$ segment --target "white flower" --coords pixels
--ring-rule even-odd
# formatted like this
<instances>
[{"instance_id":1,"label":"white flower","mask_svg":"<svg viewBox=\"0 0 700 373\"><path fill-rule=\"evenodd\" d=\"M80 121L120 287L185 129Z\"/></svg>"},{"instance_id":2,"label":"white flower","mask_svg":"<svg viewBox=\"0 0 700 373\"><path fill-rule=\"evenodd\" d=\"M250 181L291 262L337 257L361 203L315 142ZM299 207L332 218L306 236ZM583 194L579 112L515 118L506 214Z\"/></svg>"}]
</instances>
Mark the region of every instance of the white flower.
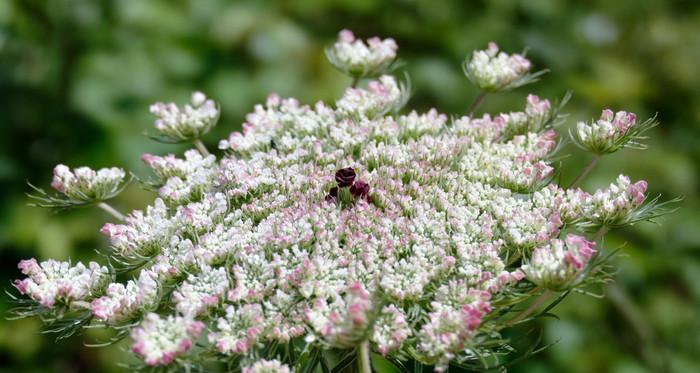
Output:
<instances>
[{"instance_id":1,"label":"white flower","mask_svg":"<svg viewBox=\"0 0 700 373\"><path fill-rule=\"evenodd\" d=\"M176 306L176 310L185 316L193 317L197 316L203 312L208 308L216 305L229 288L229 280L224 266L213 270L210 266L203 265L200 269L200 273L197 275L190 274L187 279L173 295L173 301Z\"/></svg>"},{"instance_id":2,"label":"white flower","mask_svg":"<svg viewBox=\"0 0 700 373\"><path fill-rule=\"evenodd\" d=\"M530 61L520 54L515 54L509 55L500 51L498 47L495 43L491 42L486 50L482 50L474 51L470 59L464 62L464 69L465 73L471 82L481 89L488 92L493 91L506 90L520 86L529 82L527 74L531 67Z\"/></svg>"},{"instance_id":3,"label":"white flower","mask_svg":"<svg viewBox=\"0 0 700 373\"><path fill-rule=\"evenodd\" d=\"M291 371L287 365L283 364L277 360L269 360L261 359L250 366L241 368L242 373L290 373Z\"/></svg>"},{"instance_id":4,"label":"white flower","mask_svg":"<svg viewBox=\"0 0 700 373\"><path fill-rule=\"evenodd\" d=\"M226 308L226 314L224 318L219 318L216 325L218 331L210 333L208 337L210 343L214 344L219 352L226 354L245 354L263 339L265 330L265 317L262 307L258 304L248 304L237 308L230 305Z\"/></svg>"},{"instance_id":5,"label":"white flower","mask_svg":"<svg viewBox=\"0 0 700 373\"><path fill-rule=\"evenodd\" d=\"M587 264L591 257L596 251L593 247L596 243L588 241L579 235L568 234L565 241L557 239L551 240L549 244L535 249L530 260L525 264L521 268L527 279L541 287L557 290L564 290L576 284L582 280L581 275L586 268Z\"/></svg>"},{"instance_id":6,"label":"white flower","mask_svg":"<svg viewBox=\"0 0 700 373\"><path fill-rule=\"evenodd\" d=\"M405 313L392 304L384 307L374 324L372 336L372 342L377 345L377 349L383 356L400 348L404 341L412 335L412 330L409 325Z\"/></svg>"},{"instance_id":7,"label":"white flower","mask_svg":"<svg viewBox=\"0 0 700 373\"><path fill-rule=\"evenodd\" d=\"M179 317L170 316L164 319L157 314L153 313L149 313L144 319L140 326L132 331L131 336L134 341L132 350L143 358L146 364L151 365L165 365L169 364L176 358L185 353L193 346L194 342L204 328L203 322L193 320L185 317Z\"/></svg>"},{"instance_id":8,"label":"white flower","mask_svg":"<svg viewBox=\"0 0 700 373\"><path fill-rule=\"evenodd\" d=\"M135 318L141 313L147 311L152 311L159 300L160 285L157 281L157 275L151 271L142 270L137 281L131 280L125 285L120 283L113 283L108 286L105 295L93 301L91 305L92 313L97 319L111 325L118 325L130 321Z\"/></svg>"},{"instance_id":9,"label":"white flower","mask_svg":"<svg viewBox=\"0 0 700 373\"><path fill-rule=\"evenodd\" d=\"M338 41L331 47L326 50L326 54L328 59L332 65L342 72L354 77L370 77L379 75L387 70L395 60L398 47L395 41L390 38L381 40L377 37L369 38L366 43L356 38L350 30L342 30L339 34Z\"/></svg>"},{"instance_id":10,"label":"white flower","mask_svg":"<svg viewBox=\"0 0 700 373\"><path fill-rule=\"evenodd\" d=\"M408 98L408 88L402 84L398 84L393 76L383 75L376 81L369 81L367 89L351 88L347 89L343 97L337 101L338 111L343 115L354 117L373 119L386 113L400 109L406 102Z\"/></svg>"},{"instance_id":11,"label":"white flower","mask_svg":"<svg viewBox=\"0 0 700 373\"><path fill-rule=\"evenodd\" d=\"M45 307L52 308L59 305L70 305L77 301L89 301L102 292L111 279L109 269L94 262L90 262L87 267L81 263L72 266L70 262L64 262L49 260L39 263L34 258L27 260L22 260L17 267L28 277L21 280L15 280L14 285L20 293L26 295Z\"/></svg>"},{"instance_id":12,"label":"white flower","mask_svg":"<svg viewBox=\"0 0 700 373\"><path fill-rule=\"evenodd\" d=\"M349 348L357 344L361 340L370 324L371 319L369 314L373 308L368 294L361 284L356 282L349 286L344 297L336 295L332 302L327 302L323 299L317 299L311 308L306 311L306 317L309 323L322 340L331 346L339 348Z\"/></svg>"},{"instance_id":13,"label":"white flower","mask_svg":"<svg viewBox=\"0 0 700 373\"><path fill-rule=\"evenodd\" d=\"M174 103L163 103L159 102L151 105L150 109L151 113L157 117L155 124L155 128L163 139L169 142L179 142L195 140L207 133L215 126L219 116L219 109L214 101L206 98L204 94L200 92L194 92L191 97L190 103L185 105L181 108Z\"/></svg>"},{"instance_id":14,"label":"white flower","mask_svg":"<svg viewBox=\"0 0 700 373\"><path fill-rule=\"evenodd\" d=\"M647 187L647 182L643 180L632 183L628 177L624 175L619 175L615 183L611 183L607 188L597 190L594 194L586 197L583 214L586 219L594 224L601 225L614 226L624 222L633 218L633 214L644 202L646 198L645 194Z\"/></svg>"},{"instance_id":15,"label":"white flower","mask_svg":"<svg viewBox=\"0 0 700 373\"><path fill-rule=\"evenodd\" d=\"M72 171L65 165L59 164L54 169L54 174L51 186L56 190L73 200L84 202L101 201L109 199L113 197L121 191L126 174L121 168L104 168L96 171L86 167L81 167L77 168Z\"/></svg>"},{"instance_id":16,"label":"white flower","mask_svg":"<svg viewBox=\"0 0 700 373\"><path fill-rule=\"evenodd\" d=\"M292 365L278 345L298 356L302 349L314 355L321 349L353 349L367 341L373 351L393 357L410 357L443 372L452 362L471 364L490 349L503 347L500 331L510 325L512 307L520 308L537 285L560 291L589 283L587 267L594 251L591 243L574 234L562 241L560 234L595 225L614 226L637 221L649 215L645 203L646 182L631 183L626 177L592 194L556 186L552 177L557 136L553 129L558 114L548 101L529 95L524 111L452 120L435 110L397 114L407 97L407 88L385 74L363 89L349 88L334 106L324 104L304 105L294 99L270 95L264 105L256 105L239 131L220 142L223 157L204 156L191 149L183 157L143 155L144 162L154 170L159 196L143 211L132 211L122 224L106 224L102 229L112 244L111 260L119 270L133 270L135 278L124 283L102 283L103 267L70 269L62 264L49 270L30 260L21 266L28 278L17 283L18 290L47 307L38 310L59 318L63 315L51 305L90 305L94 321L121 331L133 330L134 350L148 364L198 368L197 364L211 356L241 362L246 371L288 371L280 362L259 360L272 355ZM500 54L494 44L486 51L476 52L466 68L471 78L488 91L512 88L530 80L529 63L523 56ZM170 140L196 139L210 127L219 110L203 94L194 94L189 106L155 105L159 127ZM364 47L370 57L360 57L355 74L366 74L393 59L395 48L378 40L364 46L345 31L337 48L349 58ZM207 339L198 341L202 350L183 357L202 330L204 321L212 324ZM605 117L612 124L634 130L633 121ZM69 175L62 167L57 172L61 186L66 185ZM91 179L90 172L76 170L74 178Z\"/></svg>"},{"instance_id":17,"label":"white flower","mask_svg":"<svg viewBox=\"0 0 700 373\"><path fill-rule=\"evenodd\" d=\"M636 114L624 111L619 111L616 113L609 109L605 109L598 120L589 123L585 122L578 122L576 126L575 130L570 131L570 135L575 144L586 150L599 155L613 153L623 148L645 149L645 145L639 142L647 138L644 133L658 124L653 118L640 123L637 122Z\"/></svg>"}]
</instances>

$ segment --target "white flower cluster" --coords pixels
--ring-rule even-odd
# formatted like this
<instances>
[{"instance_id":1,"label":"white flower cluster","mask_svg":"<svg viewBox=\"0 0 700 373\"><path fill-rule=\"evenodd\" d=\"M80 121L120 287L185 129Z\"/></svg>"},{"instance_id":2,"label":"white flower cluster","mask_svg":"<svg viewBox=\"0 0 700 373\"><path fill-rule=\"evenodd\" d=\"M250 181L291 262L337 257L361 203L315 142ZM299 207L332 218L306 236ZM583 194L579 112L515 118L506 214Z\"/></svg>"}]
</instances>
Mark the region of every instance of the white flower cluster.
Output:
<instances>
[{"instance_id":1,"label":"white flower cluster","mask_svg":"<svg viewBox=\"0 0 700 373\"><path fill-rule=\"evenodd\" d=\"M291 372L290 368L286 365L277 360L264 360L264 359L256 362L250 366L242 368L241 372L244 373L289 373Z\"/></svg>"},{"instance_id":2,"label":"white flower cluster","mask_svg":"<svg viewBox=\"0 0 700 373\"><path fill-rule=\"evenodd\" d=\"M590 123L582 122L578 122L575 130L571 134L573 140L581 147L593 153L601 155L615 152L620 149L626 146L639 146L630 135L634 135L639 126L646 125L647 122L640 124L637 123L636 114L623 111L619 111L616 113L609 109L604 109L599 119Z\"/></svg>"},{"instance_id":3,"label":"white flower cluster","mask_svg":"<svg viewBox=\"0 0 700 373\"><path fill-rule=\"evenodd\" d=\"M474 51L471 58L465 62L464 67L465 74L474 85L486 92L505 90L517 87L526 83L524 80L532 66L530 61L520 54L510 54L500 51L496 43L491 42L486 50L482 50Z\"/></svg>"},{"instance_id":4,"label":"white flower cluster","mask_svg":"<svg viewBox=\"0 0 700 373\"><path fill-rule=\"evenodd\" d=\"M398 47L395 41L391 38L383 39L376 37L369 38L366 43L360 39L356 39L353 33L349 30L342 30L339 34L337 42L331 47L326 50L326 54L331 64L339 70L353 77L371 77L376 76L386 71L395 60Z\"/></svg>"},{"instance_id":5,"label":"white flower cluster","mask_svg":"<svg viewBox=\"0 0 700 373\"><path fill-rule=\"evenodd\" d=\"M529 95L525 111L478 118L466 116L452 120L437 112L396 114L405 101L407 91L388 75L361 88L349 88L333 106L320 102L311 107L273 94L247 116L243 128L218 144L225 154L219 159L187 150L185 157L144 155L143 161L152 168L161 187L153 206L130 213L122 224L106 224L103 229L112 244L114 262L141 269L135 280L109 284L103 297L92 300L92 315L101 323L122 329L141 322L132 334L135 352L149 365L167 365L192 347L208 356L241 361L243 365L262 358L283 358L271 352L278 346L291 350L346 349L369 344L372 350L388 356L414 359L442 371L453 361L472 363L498 339L510 316L502 304L518 306L535 287L562 288L577 285L594 251L591 243L574 234L562 241L559 236L593 224L619 223L635 213L644 200L646 184L620 177L617 183L591 194L553 184L551 157L558 140L551 125L552 111L549 101ZM469 67L483 88L493 89L515 85L531 65L520 55L507 56L493 45L486 51L476 52ZM171 128L197 120L204 124L218 112L199 95L182 111L173 106L155 105L162 127ZM245 371L289 371L280 362L260 360ZM368 50L389 55L396 47L373 40ZM342 48L363 47L345 32ZM206 329L207 338L193 347L194 339Z\"/></svg>"},{"instance_id":6,"label":"white flower cluster","mask_svg":"<svg viewBox=\"0 0 700 373\"><path fill-rule=\"evenodd\" d=\"M628 177L624 175L619 175L615 183L611 183L609 187L604 189L598 190L592 195L587 198L586 205L584 212L586 219L598 225L614 226L624 222L629 219L637 208L642 205L646 198L645 193L648 185L646 181L642 180L632 183Z\"/></svg>"},{"instance_id":7,"label":"white flower cluster","mask_svg":"<svg viewBox=\"0 0 700 373\"><path fill-rule=\"evenodd\" d=\"M86 167L80 167L73 170L64 165L60 164L54 168L54 174L51 186L56 190L72 200L84 202L101 201L109 199L113 197L121 190L126 174L121 168L104 168L96 171Z\"/></svg>"},{"instance_id":8,"label":"white flower cluster","mask_svg":"<svg viewBox=\"0 0 700 373\"><path fill-rule=\"evenodd\" d=\"M383 75L376 81L369 81L367 89L349 89L343 97L337 102L337 106L340 113L344 114L351 118L367 118L372 119L385 114L399 109L404 106L408 98L408 89L403 85L399 85L393 76Z\"/></svg>"},{"instance_id":9,"label":"white flower cluster","mask_svg":"<svg viewBox=\"0 0 700 373\"><path fill-rule=\"evenodd\" d=\"M14 285L20 293L26 295L43 306L49 308L57 306L68 306L77 301L83 302L91 300L102 293L111 280L108 268L95 262L90 262L87 267L82 262L73 266L68 262L49 260L39 263L33 258L19 262L18 267L27 278L15 281Z\"/></svg>"},{"instance_id":10,"label":"white flower cluster","mask_svg":"<svg viewBox=\"0 0 700 373\"><path fill-rule=\"evenodd\" d=\"M219 109L214 101L208 98L202 92L195 92L191 94L190 103L181 108L174 103L164 103L160 102L153 104L150 108L151 113L157 117L155 123L155 127L162 140L170 142L181 142L195 140L206 134L216 125L219 115Z\"/></svg>"},{"instance_id":11,"label":"white flower cluster","mask_svg":"<svg viewBox=\"0 0 700 373\"><path fill-rule=\"evenodd\" d=\"M197 275L190 274L187 279L173 295L173 301L176 305L176 310L183 315L192 317L200 315L209 308L217 304L222 296L226 293L229 287L229 281L226 269L222 267L215 269L210 268L204 264Z\"/></svg>"},{"instance_id":12,"label":"white flower cluster","mask_svg":"<svg viewBox=\"0 0 700 373\"><path fill-rule=\"evenodd\" d=\"M140 326L132 331L131 336L134 341L132 348L134 352L142 357L147 364L152 365L164 365L168 364L181 355L185 353L190 349L205 326L202 322L193 320L188 318L169 316L163 320L158 314L152 313L148 313L145 317Z\"/></svg>"},{"instance_id":13,"label":"white flower cluster","mask_svg":"<svg viewBox=\"0 0 700 373\"><path fill-rule=\"evenodd\" d=\"M157 281L157 275L151 271L143 270L137 280L129 280L127 284L117 283L111 283L107 288L105 295L92 301L91 307L93 316L97 319L109 325L114 325L127 324L146 312L155 310L159 299L159 293L161 290Z\"/></svg>"},{"instance_id":14,"label":"white flower cluster","mask_svg":"<svg viewBox=\"0 0 700 373\"><path fill-rule=\"evenodd\" d=\"M588 241L579 235L568 234L565 240L554 239L544 246L535 249L529 262L521 267L527 279L544 288L556 290L563 290L575 285L582 280L582 275L588 262L596 251L593 247L596 243Z\"/></svg>"}]
</instances>

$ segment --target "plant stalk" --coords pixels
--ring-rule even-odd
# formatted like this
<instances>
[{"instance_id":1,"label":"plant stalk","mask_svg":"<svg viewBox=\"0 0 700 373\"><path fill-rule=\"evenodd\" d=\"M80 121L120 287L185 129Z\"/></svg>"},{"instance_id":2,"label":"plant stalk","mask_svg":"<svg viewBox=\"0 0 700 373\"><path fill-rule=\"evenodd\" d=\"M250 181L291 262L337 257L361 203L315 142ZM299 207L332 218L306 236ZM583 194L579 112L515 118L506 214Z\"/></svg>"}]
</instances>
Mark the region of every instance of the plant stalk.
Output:
<instances>
[{"instance_id":1,"label":"plant stalk","mask_svg":"<svg viewBox=\"0 0 700 373\"><path fill-rule=\"evenodd\" d=\"M592 159L591 159L583 170L569 186L569 188L571 188L576 187L579 183L585 179L585 178L592 170L596 165L600 159L600 155L594 155Z\"/></svg>"},{"instance_id":2,"label":"plant stalk","mask_svg":"<svg viewBox=\"0 0 700 373\"><path fill-rule=\"evenodd\" d=\"M511 326L528 317L535 311L544 303L551 298L554 294L551 290L546 290L541 294L524 310L518 314L512 319L508 321L507 326Z\"/></svg>"},{"instance_id":3,"label":"plant stalk","mask_svg":"<svg viewBox=\"0 0 700 373\"><path fill-rule=\"evenodd\" d=\"M202 155L202 156L206 157L210 155L210 154L205 145L199 139L195 139L193 142L195 146Z\"/></svg>"},{"instance_id":4,"label":"plant stalk","mask_svg":"<svg viewBox=\"0 0 700 373\"><path fill-rule=\"evenodd\" d=\"M370 348L368 340L363 340L358 347L358 357L359 373L372 373L371 363L370 356Z\"/></svg>"},{"instance_id":5,"label":"plant stalk","mask_svg":"<svg viewBox=\"0 0 700 373\"><path fill-rule=\"evenodd\" d=\"M471 117L487 95L487 92L481 92L472 103L469 108L468 111L468 116Z\"/></svg>"},{"instance_id":6,"label":"plant stalk","mask_svg":"<svg viewBox=\"0 0 700 373\"><path fill-rule=\"evenodd\" d=\"M351 84L351 88L356 88L358 84L360 79L356 76L355 78L354 76Z\"/></svg>"},{"instance_id":7,"label":"plant stalk","mask_svg":"<svg viewBox=\"0 0 700 373\"><path fill-rule=\"evenodd\" d=\"M121 221L125 221L125 216L110 205L105 202L99 202L96 206Z\"/></svg>"}]
</instances>

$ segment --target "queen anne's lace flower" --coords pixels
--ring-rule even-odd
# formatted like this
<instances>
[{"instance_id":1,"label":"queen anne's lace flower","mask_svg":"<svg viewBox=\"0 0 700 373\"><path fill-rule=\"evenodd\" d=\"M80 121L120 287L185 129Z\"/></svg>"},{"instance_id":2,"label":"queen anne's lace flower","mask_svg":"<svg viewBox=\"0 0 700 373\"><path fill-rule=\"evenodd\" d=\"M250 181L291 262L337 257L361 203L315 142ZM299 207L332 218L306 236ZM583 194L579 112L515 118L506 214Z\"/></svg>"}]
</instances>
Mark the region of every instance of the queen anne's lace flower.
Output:
<instances>
[{"instance_id":1,"label":"queen anne's lace flower","mask_svg":"<svg viewBox=\"0 0 700 373\"><path fill-rule=\"evenodd\" d=\"M73 266L68 262L49 260L39 263L34 258L27 260L23 260L17 266L27 278L15 281L14 285L21 294L25 294L45 307L52 308L58 305L68 305L76 301L88 301L101 293L110 281L111 277L108 268L95 262L90 262L87 267L82 262Z\"/></svg>"},{"instance_id":2,"label":"queen anne's lace flower","mask_svg":"<svg viewBox=\"0 0 700 373\"><path fill-rule=\"evenodd\" d=\"M539 287L566 289L583 284L583 276L596 273L593 244L574 234L562 241L561 234L593 225L611 226L638 220L645 200L646 182L632 183L623 175L614 184L591 195L579 189L565 189L553 183L553 153L559 140L552 124L558 115L547 100L528 95L525 111L451 119L437 111L397 113L407 100L407 88L386 74L362 88L348 88L334 106L320 102L310 106L274 94L247 115L243 128L218 144L225 153L218 159L190 149L182 158L146 154L142 158L156 176L146 183L160 194L145 211L132 211L121 224L106 223L102 230L112 244L111 259L119 273L136 272L130 281L105 285L102 266L46 269L29 260L20 266L28 278L15 282L18 289L49 310L57 300L88 304L97 323L123 331L133 328L134 350L147 364L196 363L183 354L192 348L205 360L208 356L240 362L248 372L286 370L286 366L259 358L290 359L303 353L303 361L313 362L324 349L351 350L363 345L392 359L410 358L444 371L453 362L476 365L478 357L501 343L500 331L510 325L512 312ZM465 67L471 79L487 91L511 88L527 81L530 64L523 56L504 54L492 44L487 51L477 51ZM218 113L214 103L195 93L190 104L181 109L172 104L155 104L158 129L171 140L195 140L212 126ZM344 56L342 68L359 77L382 70L396 56L393 41L369 40L369 47L345 32L331 54ZM193 342L205 328L208 339ZM633 119L617 124L634 128Z\"/></svg>"},{"instance_id":3,"label":"queen anne's lace flower","mask_svg":"<svg viewBox=\"0 0 700 373\"><path fill-rule=\"evenodd\" d=\"M291 371L287 365L283 364L277 360L267 360L263 359L256 362L250 366L242 368L241 372L244 373L290 373Z\"/></svg>"},{"instance_id":4,"label":"queen anne's lace flower","mask_svg":"<svg viewBox=\"0 0 700 373\"><path fill-rule=\"evenodd\" d=\"M375 37L368 39L366 43L361 40L355 38L354 34L349 30L342 30L339 34L337 42L331 47L326 50L326 54L332 65L342 72L354 77L371 77L376 76L386 71L395 60L398 47L395 41L392 38L382 39Z\"/></svg>"},{"instance_id":5,"label":"queen anne's lace flower","mask_svg":"<svg viewBox=\"0 0 700 373\"><path fill-rule=\"evenodd\" d=\"M132 331L131 336L134 341L132 350L143 358L145 363L149 365L167 365L179 356L187 352L192 346L204 327L202 322L183 317L176 317L170 316L164 319L157 314L149 313L144 319L140 326Z\"/></svg>"},{"instance_id":6,"label":"queen anne's lace flower","mask_svg":"<svg viewBox=\"0 0 700 373\"><path fill-rule=\"evenodd\" d=\"M558 290L562 290L574 285L582 279L581 276L588 262L596 251L593 247L596 243L588 241L582 237L577 235L569 234L564 241L558 239L552 240L549 244L535 249L529 262L522 266L522 270L525 274L526 278L536 284L544 288Z\"/></svg>"},{"instance_id":7,"label":"queen anne's lace flower","mask_svg":"<svg viewBox=\"0 0 700 373\"><path fill-rule=\"evenodd\" d=\"M367 89L356 89L352 88L348 89L343 97L337 102L337 106L340 113L352 118L363 118L372 119L392 111L400 109L406 102L408 97L408 93L406 87L397 83L394 77L387 75L383 75L376 81L369 82Z\"/></svg>"},{"instance_id":8,"label":"queen anne's lace flower","mask_svg":"<svg viewBox=\"0 0 700 373\"><path fill-rule=\"evenodd\" d=\"M113 283L108 285L105 295L93 301L91 305L92 312L95 318L110 325L118 325L138 317L140 313L153 310L157 304L159 293L161 290L157 281L157 274L147 270L143 270L137 280L129 280L125 287L123 283Z\"/></svg>"},{"instance_id":9,"label":"queen anne's lace flower","mask_svg":"<svg viewBox=\"0 0 700 373\"><path fill-rule=\"evenodd\" d=\"M54 168L54 175L51 185L53 188L72 200L85 202L94 201L101 201L109 199L113 197L121 190L126 174L121 168L104 168L96 171L86 167L80 167L71 171L67 166L60 164Z\"/></svg>"},{"instance_id":10,"label":"queen anne's lace flower","mask_svg":"<svg viewBox=\"0 0 700 373\"><path fill-rule=\"evenodd\" d=\"M614 226L629 220L634 212L646 199L645 193L648 185L646 181L642 180L632 183L628 177L624 175L619 175L615 183L611 183L607 188L597 190L594 194L587 197L583 213L587 220L598 225Z\"/></svg>"},{"instance_id":11,"label":"queen anne's lace flower","mask_svg":"<svg viewBox=\"0 0 700 373\"><path fill-rule=\"evenodd\" d=\"M197 316L203 312L208 308L216 305L229 288L229 280L225 268L221 268L213 269L205 265L200 268L199 275L189 275L187 279L173 295L173 300L176 305L176 310L183 315L193 317Z\"/></svg>"},{"instance_id":12,"label":"queen anne's lace flower","mask_svg":"<svg viewBox=\"0 0 700 373\"><path fill-rule=\"evenodd\" d=\"M636 114L624 111L619 111L616 113L609 109L605 109L598 120L589 123L583 122L578 122L575 129L570 134L573 141L580 147L598 155L613 153L625 147L643 149L645 146L639 142L639 141L647 138L641 135L658 123L652 119L638 123Z\"/></svg>"},{"instance_id":13,"label":"queen anne's lace flower","mask_svg":"<svg viewBox=\"0 0 700 373\"><path fill-rule=\"evenodd\" d=\"M164 140L172 142L179 142L195 140L207 133L215 126L219 116L219 110L216 104L213 100L209 99L201 92L193 92L189 103L180 108L174 103L155 103L150 108L151 113L156 116L155 127L159 134Z\"/></svg>"},{"instance_id":14,"label":"queen anne's lace flower","mask_svg":"<svg viewBox=\"0 0 700 373\"><path fill-rule=\"evenodd\" d=\"M517 87L525 83L524 79L531 68L531 62L522 55L518 54L509 55L504 52L500 51L496 43L491 42L486 50L481 50L473 52L471 59L466 61L464 65L464 70L466 75L473 84L485 91L498 91Z\"/></svg>"}]
</instances>

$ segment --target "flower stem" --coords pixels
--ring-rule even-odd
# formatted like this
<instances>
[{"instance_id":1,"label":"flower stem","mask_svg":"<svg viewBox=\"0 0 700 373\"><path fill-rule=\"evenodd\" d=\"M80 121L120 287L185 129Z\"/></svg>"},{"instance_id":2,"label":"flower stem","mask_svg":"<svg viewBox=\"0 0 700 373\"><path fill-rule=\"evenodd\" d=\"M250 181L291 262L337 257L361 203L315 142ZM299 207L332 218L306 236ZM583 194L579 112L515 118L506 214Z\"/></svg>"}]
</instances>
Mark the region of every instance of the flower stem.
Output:
<instances>
[{"instance_id":1,"label":"flower stem","mask_svg":"<svg viewBox=\"0 0 700 373\"><path fill-rule=\"evenodd\" d=\"M591 159L583 170L569 186L569 188L571 188L576 187L579 183L585 179L585 178L592 170L596 165L600 159L600 155L594 155L592 159Z\"/></svg>"},{"instance_id":2,"label":"flower stem","mask_svg":"<svg viewBox=\"0 0 700 373\"><path fill-rule=\"evenodd\" d=\"M472 103L469 108L468 111L468 116L471 117L482 102L487 94L487 92L481 92Z\"/></svg>"},{"instance_id":3,"label":"flower stem","mask_svg":"<svg viewBox=\"0 0 700 373\"><path fill-rule=\"evenodd\" d=\"M99 202L96 206L103 210L117 219L121 221L125 221L125 216L110 205L105 202Z\"/></svg>"},{"instance_id":4,"label":"flower stem","mask_svg":"<svg viewBox=\"0 0 700 373\"><path fill-rule=\"evenodd\" d=\"M199 139L195 139L193 143L194 143L195 146L202 155L202 156L206 157L210 155L209 151L207 149L203 143Z\"/></svg>"},{"instance_id":5,"label":"flower stem","mask_svg":"<svg viewBox=\"0 0 700 373\"><path fill-rule=\"evenodd\" d=\"M554 294L551 290L546 290L541 294L524 310L518 314L507 323L507 326L511 326L528 317L535 311L544 303L551 298Z\"/></svg>"},{"instance_id":6,"label":"flower stem","mask_svg":"<svg viewBox=\"0 0 700 373\"><path fill-rule=\"evenodd\" d=\"M605 226L601 226L597 232L595 234L592 239L593 242L597 242L598 241L608 232L609 228L610 227Z\"/></svg>"},{"instance_id":7,"label":"flower stem","mask_svg":"<svg viewBox=\"0 0 700 373\"><path fill-rule=\"evenodd\" d=\"M370 358L370 349L368 340L363 340L358 347L358 352L359 358L358 356L359 373L372 373L371 363Z\"/></svg>"},{"instance_id":8,"label":"flower stem","mask_svg":"<svg viewBox=\"0 0 700 373\"><path fill-rule=\"evenodd\" d=\"M358 84L360 79L359 78L357 75L355 78L354 76L351 84L351 88L356 88Z\"/></svg>"}]
</instances>

